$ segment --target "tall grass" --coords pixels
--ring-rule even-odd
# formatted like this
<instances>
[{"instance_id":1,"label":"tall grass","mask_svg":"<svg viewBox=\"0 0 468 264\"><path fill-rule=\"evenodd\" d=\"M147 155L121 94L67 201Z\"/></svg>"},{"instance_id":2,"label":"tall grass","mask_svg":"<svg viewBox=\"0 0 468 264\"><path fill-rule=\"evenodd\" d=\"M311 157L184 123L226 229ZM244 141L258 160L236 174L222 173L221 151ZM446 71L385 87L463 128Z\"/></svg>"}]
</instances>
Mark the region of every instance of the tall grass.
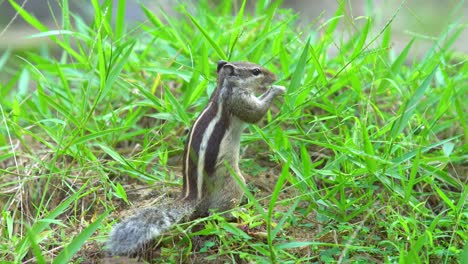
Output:
<instances>
[{"instance_id":1,"label":"tall grass","mask_svg":"<svg viewBox=\"0 0 468 264\"><path fill-rule=\"evenodd\" d=\"M12 262L79 262L103 257L102 244L121 210L136 202L141 185L165 193L163 186L181 188L180 166L174 164L182 152L187 129L206 103L215 85L215 62L220 59L257 62L277 73L280 84L289 88L285 97L261 124L249 127L243 138L241 168L255 183L244 187L250 202L234 213L240 219L238 224L228 223L218 214L179 227L164 239L160 250L145 256L148 261L208 261L216 259L233 262L327 262L453 263L467 258L467 225L467 108L468 72L467 55L453 52L451 47L464 28L454 20L421 59L410 58L416 37L398 54L392 47L391 27L399 9L383 28L376 28L371 15L359 27L356 20L347 19L344 0L331 19L314 23L301 31L296 15L279 7L280 3L261 0L249 7L229 1L215 4L200 0L195 6L179 5L177 17L153 14L149 7L142 6L146 22L133 27L125 20L126 1L92 0L94 19L88 23L69 10L67 0L57 2L62 6L61 17L56 17L56 28L50 28L14 1L9 0L19 15L40 32L28 38L52 40L53 45L43 45L33 50L6 50L0 57L0 69L5 77L0 84L0 136L1 212L0 259ZM349 22L353 31L345 33L339 28ZM192 225L205 224L192 230Z\"/></svg>"}]
</instances>

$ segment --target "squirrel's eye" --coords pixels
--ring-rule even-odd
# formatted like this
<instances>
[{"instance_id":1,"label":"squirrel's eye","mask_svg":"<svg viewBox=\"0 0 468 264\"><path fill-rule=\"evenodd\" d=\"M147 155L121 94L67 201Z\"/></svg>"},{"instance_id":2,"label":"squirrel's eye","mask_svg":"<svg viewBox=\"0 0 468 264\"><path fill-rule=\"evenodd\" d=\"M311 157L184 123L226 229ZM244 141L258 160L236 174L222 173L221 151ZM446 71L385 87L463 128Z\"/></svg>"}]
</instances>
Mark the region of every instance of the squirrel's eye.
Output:
<instances>
[{"instance_id":1,"label":"squirrel's eye","mask_svg":"<svg viewBox=\"0 0 468 264\"><path fill-rule=\"evenodd\" d=\"M256 68L252 70L252 73L257 76L257 75L261 74L261 70L257 68Z\"/></svg>"}]
</instances>

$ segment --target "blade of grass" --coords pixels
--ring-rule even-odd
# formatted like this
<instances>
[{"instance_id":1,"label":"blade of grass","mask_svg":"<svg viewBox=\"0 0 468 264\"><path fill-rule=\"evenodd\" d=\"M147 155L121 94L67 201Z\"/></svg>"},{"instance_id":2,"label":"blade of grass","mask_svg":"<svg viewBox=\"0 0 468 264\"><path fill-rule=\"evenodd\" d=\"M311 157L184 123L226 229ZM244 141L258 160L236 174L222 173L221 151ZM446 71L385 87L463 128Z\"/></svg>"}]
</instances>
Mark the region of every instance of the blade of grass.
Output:
<instances>
[{"instance_id":1,"label":"blade of grass","mask_svg":"<svg viewBox=\"0 0 468 264\"><path fill-rule=\"evenodd\" d=\"M81 144L103 137L107 135L110 135L118 133L119 131L123 131L129 128L125 127L116 127L118 128L113 128L105 130L95 131L90 131L90 133L80 137L74 138L73 142L69 143L73 145Z\"/></svg>"},{"instance_id":2,"label":"blade of grass","mask_svg":"<svg viewBox=\"0 0 468 264\"><path fill-rule=\"evenodd\" d=\"M60 215L68 208L70 204L77 201L79 197L86 188L88 184L86 183L82 185L80 189L75 192L69 197L62 202L55 208L46 215L42 220L54 220ZM22 260L26 253L28 253L26 249L30 247L30 243L29 236L26 236L15 246L16 258L17 261ZM33 234L39 234L45 229L53 222L50 221L36 221L29 230Z\"/></svg>"},{"instance_id":3,"label":"blade of grass","mask_svg":"<svg viewBox=\"0 0 468 264\"><path fill-rule=\"evenodd\" d=\"M352 60L361 54L364 50L363 48L367 38L371 24L371 19L369 18L367 18L367 22L366 23L354 48L354 50L351 56L351 60Z\"/></svg>"},{"instance_id":4,"label":"blade of grass","mask_svg":"<svg viewBox=\"0 0 468 264\"><path fill-rule=\"evenodd\" d=\"M110 25L109 16L113 12L109 12L110 4L112 3L108 0L102 1L101 2L97 0L91 0L91 3L94 9L95 20L94 21L96 24L98 33L95 37L101 37L107 34L112 35L112 30Z\"/></svg>"},{"instance_id":5,"label":"blade of grass","mask_svg":"<svg viewBox=\"0 0 468 264\"><path fill-rule=\"evenodd\" d=\"M275 8L271 8L271 9L265 6L265 7L256 10L258 11L262 9L265 10L264 13L265 14L262 23L258 24L258 25L255 30L260 30L259 36L263 36L264 38L268 38L272 35L270 31L271 31L271 27L273 18L274 16ZM254 61L260 61L261 57L264 55L265 51L265 46L266 48L268 42L264 41L260 41L262 42L258 42L258 47L253 53L250 59ZM272 7L279 4L280 1L276 1L272 3L271 4ZM262 39L261 37L258 39Z\"/></svg>"},{"instance_id":6,"label":"blade of grass","mask_svg":"<svg viewBox=\"0 0 468 264\"><path fill-rule=\"evenodd\" d=\"M41 32L45 32L49 31L49 29L37 19L25 10L20 6L13 0L9 0L9 1L12 6L24 20L37 29ZM51 36L52 40L62 47L65 51L76 59L81 63L85 65L87 65L87 61L85 57L75 51L71 46L60 40L56 37L52 35Z\"/></svg>"},{"instance_id":7,"label":"blade of grass","mask_svg":"<svg viewBox=\"0 0 468 264\"><path fill-rule=\"evenodd\" d=\"M394 62L392 64L390 68L390 72L394 75L395 75L400 72L401 72L401 67L404 63L415 40L415 38L412 38L405 47ZM388 79L392 75L388 74L387 74L385 78L386 79L383 79L378 89L379 90L381 90L390 83Z\"/></svg>"},{"instance_id":8,"label":"blade of grass","mask_svg":"<svg viewBox=\"0 0 468 264\"><path fill-rule=\"evenodd\" d=\"M271 260L273 264L274 263L276 259L276 254L275 249L273 245L273 241L275 238L274 234L272 229L273 213L276 203L277 200L285 182L287 177L287 174L289 174L289 164L285 164L282 169L282 172L279 177L275 185L269 204L267 215L267 234L268 245L270 253L269 255Z\"/></svg>"},{"instance_id":9,"label":"blade of grass","mask_svg":"<svg viewBox=\"0 0 468 264\"><path fill-rule=\"evenodd\" d=\"M259 214L265 219L267 219L267 215L263 209L262 205L259 202L255 197L249 190L245 184L245 183L229 164L225 161L224 163L226 167L231 175L235 180L239 186L240 186L244 193L246 195L250 202L252 202L258 214Z\"/></svg>"},{"instance_id":10,"label":"blade of grass","mask_svg":"<svg viewBox=\"0 0 468 264\"><path fill-rule=\"evenodd\" d=\"M368 132L368 129L366 125L366 121L362 122L360 122L357 118L355 119L361 130L361 131L363 146L364 151L367 155L364 156L365 161L367 165L367 169L372 173L376 173L378 166L376 161L373 157L375 156L375 153L374 148L371 141L370 140Z\"/></svg>"},{"instance_id":11,"label":"blade of grass","mask_svg":"<svg viewBox=\"0 0 468 264\"><path fill-rule=\"evenodd\" d=\"M292 217L295 210L301 201L300 197L299 199L298 197L294 202L288 209L288 211L284 214L280 220L276 225L274 229L273 231L272 229L271 235L273 238L276 237L279 231L284 230L281 228L284 228L284 225L289 218Z\"/></svg>"},{"instance_id":12,"label":"blade of grass","mask_svg":"<svg viewBox=\"0 0 468 264\"><path fill-rule=\"evenodd\" d=\"M38 235L38 234L31 232L30 228L28 231L28 239L30 243L33 254L35 257L36 263L47 263L45 257L44 257L40 248L38 244L37 240L35 236Z\"/></svg>"},{"instance_id":13,"label":"blade of grass","mask_svg":"<svg viewBox=\"0 0 468 264\"><path fill-rule=\"evenodd\" d=\"M416 182L416 176L418 172L419 168L419 165L421 161L420 159L421 153L421 149L418 149L418 151L415 157L412 161L412 166L409 177L408 181L405 185L404 180L403 182L405 193L405 203L409 202L409 200L412 195L413 189L414 191L414 186Z\"/></svg>"},{"instance_id":14,"label":"blade of grass","mask_svg":"<svg viewBox=\"0 0 468 264\"><path fill-rule=\"evenodd\" d=\"M127 0L118 0L117 7L117 11L115 21L115 35L117 39L121 39L124 35L125 23L126 1Z\"/></svg>"},{"instance_id":15,"label":"blade of grass","mask_svg":"<svg viewBox=\"0 0 468 264\"><path fill-rule=\"evenodd\" d=\"M220 59L225 60L227 60L227 56L226 55L216 42L204 28L198 22L191 14L186 11L185 12L185 13L196 27L202 34L205 38L210 44L210 45L216 52L216 53Z\"/></svg>"},{"instance_id":16,"label":"blade of grass","mask_svg":"<svg viewBox=\"0 0 468 264\"><path fill-rule=\"evenodd\" d=\"M105 212L106 213L101 214L97 219L77 235L59 254L52 263L55 264L62 264L68 263L74 255L84 244L91 235L101 226L101 222L107 217L109 213Z\"/></svg>"},{"instance_id":17,"label":"blade of grass","mask_svg":"<svg viewBox=\"0 0 468 264\"><path fill-rule=\"evenodd\" d=\"M42 32L47 31L48 31L48 28L42 23L32 15L29 13L19 5L13 0L8 0L11 5L19 14L26 22L37 29Z\"/></svg>"},{"instance_id":18,"label":"blade of grass","mask_svg":"<svg viewBox=\"0 0 468 264\"><path fill-rule=\"evenodd\" d=\"M174 95L171 91L166 85L164 88L166 97L169 101L171 106L176 110L172 113L175 115L176 119L180 121L185 124L190 124L190 121L187 113L185 110Z\"/></svg>"},{"instance_id":19,"label":"blade of grass","mask_svg":"<svg viewBox=\"0 0 468 264\"><path fill-rule=\"evenodd\" d=\"M129 57L132 53L136 43L134 39L121 46L117 47L111 56L116 56L113 58L111 57L109 61L104 60L103 63L105 64L103 73L100 72L101 76L105 81L102 92L102 95L99 96L99 98L106 98L109 92L115 87L114 84L121 74L126 64ZM96 100L95 104L99 103L100 100Z\"/></svg>"},{"instance_id":20,"label":"blade of grass","mask_svg":"<svg viewBox=\"0 0 468 264\"><path fill-rule=\"evenodd\" d=\"M400 108L398 118L394 122L391 131L391 138L394 139L403 131L407 125L410 118L413 114L421 100L427 88L429 88L435 73L437 69L437 67L432 70L432 71L425 79L423 82L416 90L406 103Z\"/></svg>"},{"instance_id":21,"label":"blade of grass","mask_svg":"<svg viewBox=\"0 0 468 264\"><path fill-rule=\"evenodd\" d=\"M315 50L311 44L310 48L311 50L310 52L311 56L311 60L313 67L314 65L313 71L316 71L317 71L318 75L318 82L317 86L321 86L326 84L327 82L327 80L326 75L322 66L319 60L318 59L320 55ZM311 75L313 75L313 72L308 73Z\"/></svg>"},{"instance_id":22,"label":"blade of grass","mask_svg":"<svg viewBox=\"0 0 468 264\"><path fill-rule=\"evenodd\" d=\"M244 11L247 0L243 0L240 8L237 14L235 21L234 20L233 30L230 36L229 45L229 52L228 56L231 56L232 53L239 38L242 31L244 19Z\"/></svg>"},{"instance_id":23,"label":"blade of grass","mask_svg":"<svg viewBox=\"0 0 468 264\"><path fill-rule=\"evenodd\" d=\"M438 195L449 207L452 210L456 213L457 211L457 209L452 200L446 195L444 191L440 189L437 185L434 184L433 187Z\"/></svg>"},{"instance_id":24,"label":"blade of grass","mask_svg":"<svg viewBox=\"0 0 468 264\"><path fill-rule=\"evenodd\" d=\"M286 97L286 99L290 98L289 107L290 109L294 109L296 105L300 105L305 99L306 98L298 98L299 96L298 92L299 88L301 85L301 81L304 76L305 68L307 63L307 59L309 55L310 37L309 37L303 49L299 60L296 66L296 68L291 78L290 84L288 90L287 88L287 93L291 95L292 96Z\"/></svg>"},{"instance_id":25,"label":"blade of grass","mask_svg":"<svg viewBox=\"0 0 468 264\"><path fill-rule=\"evenodd\" d=\"M162 38L169 41L169 45L173 46L174 48L181 49L185 55L189 53L188 46L185 44L186 42L181 35L182 32L176 27L171 19L171 16L169 16L161 9L161 13L163 17L167 22L165 25L156 15L154 15L152 11L143 5L140 5L143 11L148 19L154 26L156 30L157 34L153 34L158 38Z\"/></svg>"}]
</instances>

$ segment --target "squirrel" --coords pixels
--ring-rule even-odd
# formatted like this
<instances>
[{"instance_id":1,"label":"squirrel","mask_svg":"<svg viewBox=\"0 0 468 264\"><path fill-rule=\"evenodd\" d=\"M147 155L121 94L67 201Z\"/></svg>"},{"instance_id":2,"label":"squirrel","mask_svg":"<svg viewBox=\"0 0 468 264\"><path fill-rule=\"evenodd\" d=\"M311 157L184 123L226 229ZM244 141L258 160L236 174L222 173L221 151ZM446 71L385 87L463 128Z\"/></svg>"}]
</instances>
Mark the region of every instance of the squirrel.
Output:
<instances>
[{"instance_id":1,"label":"squirrel","mask_svg":"<svg viewBox=\"0 0 468 264\"><path fill-rule=\"evenodd\" d=\"M245 183L238 166L241 134L246 124L260 121L269 108L274 98L285 93L285 87L277 85L272 85L277 79L275 75L264 67L248 62L236 62L218 61L217 66L217 87L213 92L207 105L195 121L186 139L183 158L183 189L180 198L149 208L144 209L114 226L110 234L107 244L107 248L110 255L130 255L147 242L160 235L170 227L184 219L194 219L209 215L210 210L227 211L238 206L243 195L243 191L231 174L226 163L231 167L241 180ZM255 92L268 88L260 97L255 97Z\"/></svg>"}]
</instances>

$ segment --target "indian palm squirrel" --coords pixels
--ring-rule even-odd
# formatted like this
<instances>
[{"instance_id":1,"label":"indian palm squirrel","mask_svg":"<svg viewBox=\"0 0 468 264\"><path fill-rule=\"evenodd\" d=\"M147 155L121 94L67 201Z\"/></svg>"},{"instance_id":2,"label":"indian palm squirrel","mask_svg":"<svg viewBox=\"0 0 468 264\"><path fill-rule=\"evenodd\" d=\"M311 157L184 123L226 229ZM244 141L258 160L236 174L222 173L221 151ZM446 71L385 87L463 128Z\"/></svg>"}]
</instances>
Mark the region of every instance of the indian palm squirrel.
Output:
<instances>
[{"instance_id":1,"label":"indian palm squirrel","mask_svg":"<svg viewBox=\"0 0 468 264\"><path fill-rule=\"evenodd\" d=\"M229 210L237 206L243 195L243 191L231 174L229 166L245 184L245 181L238 166L241 134L247 124L256 123L265 115L274 98L285 93L285 87L272 84L276 81L276 75L261 66L248 62L236 62L218 61L217 66L217 85L207 105L195 121L188 135L185 145L183 159L183 188L180 198L162 203L154 207L144 209L114 226L111 232L107 245L108 252L112 255L130 255L147 242L160 235L170 227L184 219L193 219L208 215L212 209L221 212ZM267 89L263 94L258 97L254 93Z\"/></svg>"}]
</instances>

